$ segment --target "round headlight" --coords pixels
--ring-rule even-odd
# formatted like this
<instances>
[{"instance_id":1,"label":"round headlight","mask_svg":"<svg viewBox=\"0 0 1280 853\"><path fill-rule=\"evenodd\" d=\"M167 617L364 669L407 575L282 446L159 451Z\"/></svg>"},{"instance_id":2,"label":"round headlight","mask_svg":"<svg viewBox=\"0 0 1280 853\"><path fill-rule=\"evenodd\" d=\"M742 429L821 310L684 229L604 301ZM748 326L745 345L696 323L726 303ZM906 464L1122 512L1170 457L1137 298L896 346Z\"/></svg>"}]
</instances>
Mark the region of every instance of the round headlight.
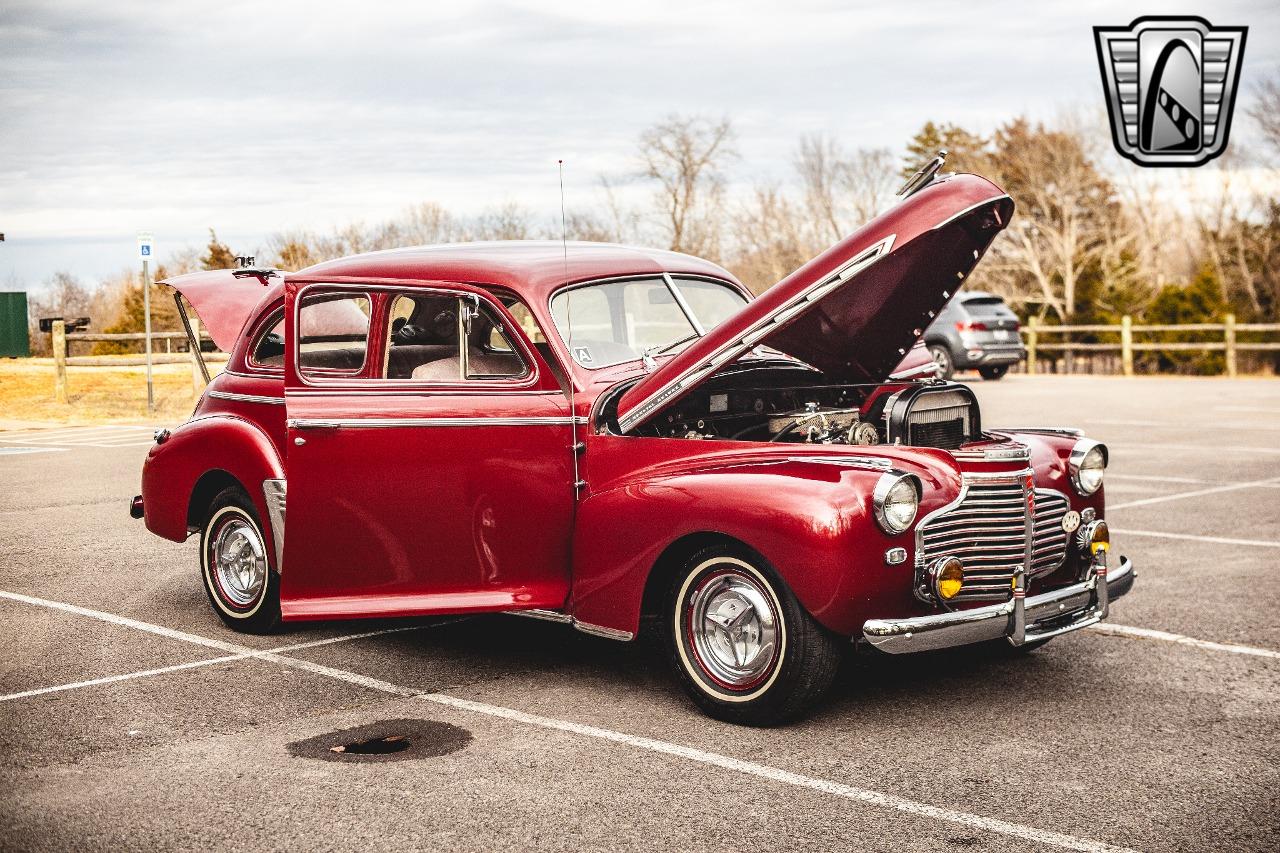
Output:
<instances>
[{"instance_id":1,"label":"round headlight","mask_svg":"<svg viewBox=\"0 0 1280 853\"><path fill-rule=\"evenodd\" d=\"M1094 494L1102 484L1105 470L1108 463L1108 452L1106 446L1098 442L1082 438L1072 449L1069 459L1069 466L1072 482L1079 493L1085 496Z\"/></svg>"},{"instance_id":2,"label":"round headlight","mask_svg":"<svg viewBox=\"0 0 1280 853\"><path fill-rule=\"evenodd\" d=\"M915 519L919 503L919 489L915 476L907 474L887 473L882 475L878 481L873 494L873 504L877 521L883 530L890 534L898 534L906 530Z\"/></svg>"},{"instance_id":3,"label":"round headlight","mask_svg":"<svg viewBox=\"0 0 1280 853\"><path fill-rule=\"evenodd\" d=\"M944 557L934 562L930 569L930 575L934 592L941 601L949 601L959 594L963 587L963 568L960 560L955 557Z\"/></svg>"}]
</instances>

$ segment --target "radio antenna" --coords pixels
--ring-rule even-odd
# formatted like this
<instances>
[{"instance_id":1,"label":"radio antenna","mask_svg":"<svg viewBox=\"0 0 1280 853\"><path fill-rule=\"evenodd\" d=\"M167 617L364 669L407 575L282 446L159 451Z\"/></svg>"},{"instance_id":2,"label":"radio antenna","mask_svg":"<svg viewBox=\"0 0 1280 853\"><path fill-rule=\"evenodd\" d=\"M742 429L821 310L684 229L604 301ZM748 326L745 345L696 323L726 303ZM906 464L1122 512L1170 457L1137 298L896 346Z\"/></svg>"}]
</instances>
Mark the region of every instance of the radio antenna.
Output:
<instances>
[{"instance_id":1,"label":"radio antenna","mask_svg":"<svg viewBox=\"0 0 1280 853\"><path fill-rule=\"evenodd\" d=\"M575 500L586 484L580 477L580 456L585 450L585 442L579 442L577 433L578 419L576 412L576 387L571 369L568 376L569 409L571 430L574 489ZM563 173L563 159L558 159L561 228L563 259L563 279L568 280L567 239L567 230ZM576 361L573 350L572 293L566 293L566 333L568 354L571 362Z\"/></svg>"}]
</instances>

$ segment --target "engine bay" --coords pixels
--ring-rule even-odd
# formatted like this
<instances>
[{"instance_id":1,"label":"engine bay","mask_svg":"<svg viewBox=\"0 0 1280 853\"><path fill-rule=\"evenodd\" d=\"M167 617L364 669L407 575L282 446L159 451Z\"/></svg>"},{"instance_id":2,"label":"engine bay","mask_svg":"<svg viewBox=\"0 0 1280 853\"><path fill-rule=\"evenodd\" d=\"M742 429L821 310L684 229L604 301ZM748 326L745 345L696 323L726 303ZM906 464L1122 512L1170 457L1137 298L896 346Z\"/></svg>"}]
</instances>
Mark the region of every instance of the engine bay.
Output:
<instances>
[{"instance_id":1,"label":"engine bay","mask_svg":"<svg viewBox=\"0 0 1280 853\"><path fill-rule=\"evenodd\" d=\"M752 381L745 382L746 375L724 374L661 411L634 434L660 438L706 440L728 440L864 446L882 444L898 444L954 449L981 436L978 403L970 390L961 384L932 382L903 382L867 385L817 384L808 376L791 371L750 371Z\"/></svg>"}]
</instances>

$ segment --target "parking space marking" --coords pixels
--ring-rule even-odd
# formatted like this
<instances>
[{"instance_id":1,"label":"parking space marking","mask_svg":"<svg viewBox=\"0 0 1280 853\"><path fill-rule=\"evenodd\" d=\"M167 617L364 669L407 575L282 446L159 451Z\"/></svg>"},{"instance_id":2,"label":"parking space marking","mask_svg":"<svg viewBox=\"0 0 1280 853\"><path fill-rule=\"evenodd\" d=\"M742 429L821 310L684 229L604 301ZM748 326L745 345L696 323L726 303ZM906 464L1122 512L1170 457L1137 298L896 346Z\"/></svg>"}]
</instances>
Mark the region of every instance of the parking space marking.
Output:
<instances>
[{"instance_id":1,"label":"parking space marking","mask_svg":"<svg viewBox=\"0 0 1280 853\"><path fill-rule=\"evenodd\" d=\"M1114 426L1130 426L1148 428L1159 428L1182 429L1184 425L1162 421L1095 419L1090 418L1084 421L1089 425ZM1249 424L1234 422L1216 422L1212 425L1214 430L1223 429L1254 431L1275 431L1280 430L1280 426L1267 424Z\"/></svg>"},{"instance_id":2,"label":"parking space marking","mask_svg":"<svg viewBox=\"0 0 1280 853\"><path fill-rule=\"evenodd\" d=\"M1168 532L1113 528L1112 533L1127 535L1195 541L1216 544L1259 547L1280 548L1280 542L1268 540L1256 540L1197 535Z\"/></svg>"},{"instance_id":3,"label":"parking space marking","mask_svg":"<svg viewBox=\"0 0 1280 853\"><path fill-rule=\"evenodd\" d=\"M1107 471L1106 476L1107 481L1115 479L1125 480L1146 481L1164 483L1187 484L1205 484L1211 481L1196 478L1146 475L1122 474L1114 473Z\"/></svg>"},{"instance_id":4,"label":"parking space marking","mask_svg":"<svg viewBox=\"0 0 1280 853\"><path fill-rule=\"evenodd\" d=\"M26 445L47 445L60 448L83 447L118 447L141 446L152 443L153 427L140 425L103 425L21 430L0 432L0 444L20 443Z\"/></svg>"},{"instance_id":5,"label":"parking space marking","mask_svg":"<svg viewBox=\"0 0 1280 853\"><path fill-rule=\"evenodd\" d=\"M964 812L934 806L894 795L792 772L690 747L589 725L537 715L440 693L428 693L356 673L282 655L276 650L256 650L78 606L0 590L0 597L84 616L207 647L223 649L247 657L254 657L398 696L414 697L452 708L622 744L711 766L919 816L1058 848L1089 853L1135 853L1126 848Z\"/></svg>"},{"instance_id":6,"label":"parking space marking","mask_svg":"<svg viewBox=\"0 0 1280 853\"><path fill-rule=\"evenodd\" d=\"M389 634L415 630L429 626L423 625L411 625L334 637L257 651L251 651L157 668L28 690L0 696L1 702L94 686L177 672L231 662L256 658L267 658L278 654Z\"/></svg>"},{"instance_id":7,"label":"parking space marking","mask_svg":"<svg viewBox=\"0 0 1280 853\"><path fill-rule=\"evenodd\" d=\"M1250 481L1222 485L1201 489L1164 495L1114 504L1108 507L1108 511L1134 507L1211 494L1254 487L1266 487L1280 481L1280 477L1273 477L1262 480Z\"/></svg>"},{"instance_id":8,"label":"parking space marking","mask_svg":"<svg viewBox=\"0 0 1280 853\"><path fill-rule=\"evenodd\" d=\"M1193 452L1236 452L1266 455L1280 456L1280 448L1272 447L1207 444L1203 445L1132 442L1125 441L1114 442L1106 442L1109 448L1126 448L1163 451L1175 450Z\"/></svg>"},{"instance_id":9,"label":"parking space marking","mask_svg":"<svg viewBox=\"0 0 1280 853\"><path fill-rule=\"evenodd\" d=\"M1174 633L1113 623L1100 623L1090 627L1094 632L1106 635L1156 640L1203 649L1280 660L1280 651L1239 644L1221 643L1202 640Z\"/></svg>"},{"instance_id":10,"label":"parking space marking","mask_svg":"<svg viewBox=\"0 0 1280 853\"><path fill-rule=\"evenodd\" d=\"M13 446L6 447L0 446L0 455L17 455L47 452L57 452L66 450L69 448L55 447L35 447Z\"/></svg>"}]
</instances>

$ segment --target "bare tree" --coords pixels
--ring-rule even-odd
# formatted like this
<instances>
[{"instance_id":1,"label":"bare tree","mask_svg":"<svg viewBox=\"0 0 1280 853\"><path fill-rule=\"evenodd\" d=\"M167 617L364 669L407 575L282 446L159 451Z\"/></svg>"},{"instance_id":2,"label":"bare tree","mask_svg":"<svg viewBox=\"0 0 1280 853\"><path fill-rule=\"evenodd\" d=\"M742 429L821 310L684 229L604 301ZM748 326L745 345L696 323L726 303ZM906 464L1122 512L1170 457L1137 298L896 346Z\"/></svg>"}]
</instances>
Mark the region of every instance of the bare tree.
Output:
<instances>
[{"instance_id":1,"label":"bare tree","mask_svg":"<svg viewBox=\"0 0 1280 853\"><path fill-rule=\"evenodd\" d=\"M846 224L842 220L842 206L839 196L845 166L843 153L836 141L822 134L801 136L794 160L794 167L800 179L807 210L819 235L829 242L836 242L845 232Z\"/></svg>"},{"instance_id":2,"label":"bare tree","mask_svg":"<svg viewBox=\"0 0 1280 853\"><path fill-rule=\"evenodd\" d=\"M1274 72L1272 76L1260 82L1255 88L1256 103L1247 111L1257 124L1264 140L1270 149L1269 153L1273 163L1280 166L1280 72Z\"/></svg>"},{"instance_id":3,"label":"bare tree","mask_svg":"<svg viewBox=\"0 0 1280 853\"><path fill-rule=\"evenodd\" d=\"M1031 126L1025 119L1018 119L997 130L992 157L994 176L1015 200L1019 215L993 247L998 261L990 272L1012 277L1013 290L1024 290L1024 281L1047 308L1061 320L1068 321L1077 311L1077 289L1089 265L1100 263L1107 250L1123 249L1116 229L1118 206L1114 191L1085 154L1074 133Z\"/></svg>"},{"instance_id":4,"label":"bare tree","mask_svg":"<svg viewBox=\"0 0 1280 853\"><path fill-rule=\"evenodd\" d=\"M669 246L672 250L712 257L719 255L723 226L724 167L736 154L733 147L734 134L729 119L712 120L705 117L672 115L642 133L639 142L644 177L658 183L657 205L664 224Z\"/></svg>"},{"instance_id":5,"label":"bare tree","mask_svg":"<svg viewBox=\"0 0 1280 853\"><path fill-rule=\"evenodd\" d=\"M735 218L733 225L736 236L731 264L740 279L756 293L760 293L798 267L816 252L804 218L781 190L773 185L755 188L752 198Z\"/></svg>"}]
</instances>

